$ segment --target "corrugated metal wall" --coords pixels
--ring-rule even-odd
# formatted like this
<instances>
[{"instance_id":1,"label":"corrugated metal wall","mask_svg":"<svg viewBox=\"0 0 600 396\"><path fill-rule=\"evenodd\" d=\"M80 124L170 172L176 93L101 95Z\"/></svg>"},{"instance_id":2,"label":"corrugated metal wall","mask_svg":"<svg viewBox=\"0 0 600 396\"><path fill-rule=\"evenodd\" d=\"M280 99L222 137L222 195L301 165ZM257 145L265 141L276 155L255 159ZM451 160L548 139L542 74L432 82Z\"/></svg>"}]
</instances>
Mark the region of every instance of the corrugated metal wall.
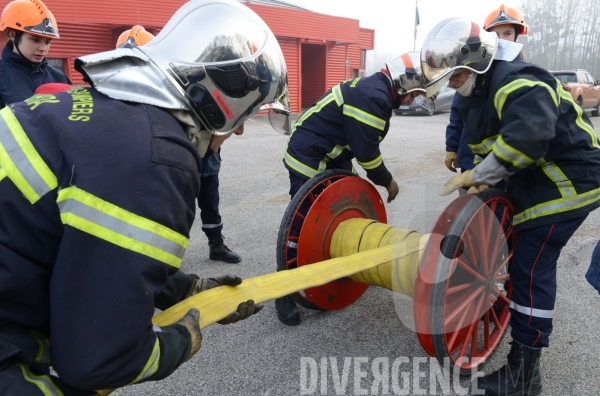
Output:
<instances>
[{"instance_id":1,"label":"corrugated metal wall","mask_svg":"<svg viewBox=\"0 0 600 396\"><path fill-rule=\"evenodd\" d=\"M319 99L327 89L326 88L327 55L326 51L327 47L324 45L303 44L301 46L301 57L302 61L301 66L302 73L301 78L301 97L302 109L307 108Z\"/></svg>"},{"instance_id":2,"label":"corrugated metal wall","mask_svg":"<svg viewBox=\"0 0 600 396\"><path fill-rule=\"evenodd\" d=\"M300 47L299 40L295 38L281 37L276 37L279 43L283 53L288 71L288 86L292 112L297 113L301 112L301 95L300 91L301 81L300 83L301 76Z\"/></svg>"},{"instance_id":3,"label":"corrugated metal wall","mask_svg":"<svg viewBox=\"0 0 600 396\"><path fill-rule=\"evenodd\" d=\"M334 45L333 44L328 46L327 63L327 77L326 90L349 78L346 71L347 69L345 65L346 61L347 45Z\"/></svg>"}]
</instances>

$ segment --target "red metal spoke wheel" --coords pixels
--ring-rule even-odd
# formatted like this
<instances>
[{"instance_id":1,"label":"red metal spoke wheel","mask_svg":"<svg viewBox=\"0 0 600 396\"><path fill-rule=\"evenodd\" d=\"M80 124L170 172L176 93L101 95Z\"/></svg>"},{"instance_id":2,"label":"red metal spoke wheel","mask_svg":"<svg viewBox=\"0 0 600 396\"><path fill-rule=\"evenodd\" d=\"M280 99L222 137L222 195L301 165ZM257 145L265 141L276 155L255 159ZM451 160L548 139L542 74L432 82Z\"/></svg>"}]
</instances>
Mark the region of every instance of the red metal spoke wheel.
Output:
<instances>
[{"instance_id":1,"label":"red metal spoke wheel","mask_svg":"<svg viewBox=\"0 0 600 396\"><path fill-rule=\"evenodd\" d=\"M320 173L307 181L302 186L291 200L283 216L279 230L276 249L276 258L278 271L296 268L298 266L297 259L297 251L300 233L304 225L307 214L319 195L328 187L339 180L351 177L358 178L357 175L349 171L341 169L334 169ZM291 295L295 302L306 308L316 310L322 310L318 306L313 303L307 298L305 293L302 291Z\"/></svg>"},{"instance_id":2,"label":"red metal spoke wheel","mask_svg":"<svg viewBox=\"0 0 600 396\"><path fill-rule=\"evenodd\" d=\"M471 375L473 370L478 370L492 354L501 340L509 323L510 313L508 308L511 291L508 272L509 263L512 256L512 225L513 209L504 192L497 189L489 189L470 197L452 222L446 237L441 240L441 250L431 285L430 332L435 354L441 365L449 358L451 370L460 370L460 375L466 376Z\"/></svg>"}]
</instances>

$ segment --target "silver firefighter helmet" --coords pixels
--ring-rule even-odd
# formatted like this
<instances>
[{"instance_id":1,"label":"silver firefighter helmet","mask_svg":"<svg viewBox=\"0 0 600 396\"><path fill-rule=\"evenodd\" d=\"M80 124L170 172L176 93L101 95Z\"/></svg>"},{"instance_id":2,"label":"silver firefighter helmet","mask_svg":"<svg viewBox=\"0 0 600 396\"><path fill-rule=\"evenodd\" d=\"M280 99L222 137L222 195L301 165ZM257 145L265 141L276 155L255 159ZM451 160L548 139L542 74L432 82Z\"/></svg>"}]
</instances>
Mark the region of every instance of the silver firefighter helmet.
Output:
<instances>
[{"instance_id":1,"label":"silver firefighter helmet","mask_svg":"<svg viewBox=\"0 0 600 396\"><path fill-rule=\"evenodd\" d=\"M398 93L402 95L414 91L421 91L425 92L419 54L419 51L411 51L401 55L397 58L389 62L386 62L386 66L389 71L394 82L394 86Z\"/></svg>"},{"instance_id":2,"label":"silver firefighter helmet","mask_svg":"<svg viewBox=\"0 0 600 396\"><path fill-rule=\"evenodd\" d=\"M498 39L496 34L485 31L478 25L468 20L459 18L449 18L437 24L428 35L422 44L421 55L421 65L428 98L433 96L450 78L453 73L458 70L467 69L479 74L485 73L491 65L497 46Z\"/></svg>"},{"instance_id":3,"label":"silver firefighter helmet","mask_svg":"<svg viewBox=\"0 0 600 396\"><path fill-rule=\"evenodd\" d=\"M117 99L150 104L165 108L191 111L210 132L216 135L226 134L236 129L249 117L259 111L268 109L279 113L288 119L290 112L286 65L281 49L274 35L262 19L247 7L234 0L190 0L179 9L155 38L146 45L135 48L121 49L83 57L76 59L76 67L96 89L110 97ZM277 121L285 126L289 125L289 121Z\"/></svg>"}]
</instances>

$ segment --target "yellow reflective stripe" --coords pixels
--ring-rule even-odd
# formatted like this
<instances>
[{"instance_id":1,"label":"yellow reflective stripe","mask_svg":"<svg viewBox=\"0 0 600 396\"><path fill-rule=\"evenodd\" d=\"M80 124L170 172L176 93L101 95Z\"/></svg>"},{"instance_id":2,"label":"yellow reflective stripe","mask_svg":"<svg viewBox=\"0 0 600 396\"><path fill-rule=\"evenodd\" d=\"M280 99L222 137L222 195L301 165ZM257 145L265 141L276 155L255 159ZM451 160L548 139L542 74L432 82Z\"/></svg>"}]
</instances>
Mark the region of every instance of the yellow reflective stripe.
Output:
<instances>
[{"instance_id":1,"label":"yellow reflective stripe","mask_svg":"<svg viewBox=\"0 0 600 396\"><path fill-rule=\"evenodd\" d=\"M484 139L481 143L475 144L468 144L469 148L471 149L474 154L483 155L487 154L488 153L492 150L492 147L495 143L500 134Z\"/></svg>"},{"instance_id":2,"label":"yellow reflective stripe","mask_svg":"<svg viewBox=\"0 0 600 396\"><path fill-rule=\"evenodd\" d=\"M502 117L502 110L505 103L511 93L521 88L526 87L531 87L539 85L547 89L552 99L557 107L559 106L559 99L556 91L547 84L540 81L533 81L525 79L517 79L506 85L498 90L494 98L494 105L496 109L498 117L501 121Z\"/></svg>"},{"instance_id":3,"label":"yellow reflective stripe","mask_svg":"<svg viewBox=\"0 0 600 396\"><path fill-rule=\"evenodd\" d=\"M330 159L334 159L338 157L343 151L345 149L349 149L349 147L348 145L344 146L336 145L330 152L326 154Z\"/></svg>"},{"instance_id":4,"label":"yellow reflective stripe","mask_svg":"<svg viewBox=\"0 0 600 396\"><path fill-rule=\"evenodd\" d=\"M34 384L43 394L45 396L64 396L63 392L55 385L50 377L46 375L36 375L31 372L30 368L26 365L21 363L17 363L17 366L21 369L23 376L27 382Z\"/></svg>"},{"instance_id":5,"label":"yellow reflective stripe","mask_svg":"<svg viewBox=\"0 0 600 396\"><path fill-rule=\"evenodd\" d=\"M134 384L138 382L142 381L151 376L157 371L159 365L160 355L160 347L158 338L157 336L153 350L146 364L138 376L131 384Z\"/></svg>"},{"instance_id":6,"label":"yellow reflective stripe","mask_svg":"<svg viewBox=\"0 0 600 396\"><path fill-rule=\"evenodd\" d=\"M63 223L121 247L153 258L174 267L179 268L188 243L188 238L154 221L139 216L75 187L60 189L57 201L61 214L61 219Z\"/></svg>"},{"instance_id":7,"label":"yellow reflective stripe","mask_svg":"<svg viewBox=\"0 0 600 396\"><path fill-rule=\"evenodd\" d=\"M592 125L583 120L583 111L580 106L577 105L572 96L572 95L563 88L562 84L559 84L559 91L561 99L565 100L571 103L574 107L577 113L576 124L578 126L590 135L592 145L597 148L600 148L597 136Z\"/></svg>"},{"instance_id":8,"label":"yellow reflective stripe","mask_svg":"<svg viewBox=\"0 0 600 396\"><path fill-rule=\"evenodd\" d=\"M372 160L367 162L361 162L357 160L358 164L362 166L365 170L370 170L374 169L378 167L383 163L382 157L380 154L379 156Z\"/></svg>"},{"instance_id":9,"label":"yellow reflective stripe","mask_svg":"<svg viewBox=\"0 0 600 396\"><path fill-rule=\"evenodd\" d=\"M0 181L2 181L7 175L5 170L0 164Z\"/></svg>"},{"instance_id":10,"label":"yellow reflective stripe","mask_svg":"<svg viewBox=\"0 0 600 396\"><path fill-rule=\"evenodd\" d=\"M341 89L340 85L335 85L337 86L333 87L332 92L334 96L336 102L338 106L338 107L343 105L344 103L343 95Z\"/></svg>"},{"instance_id":11,"label":"yellow reflective stripe","mask_svg":"<svg viewBox=\"0 0 600 396\"><path fill-rule=\"evenodd\" d=\"M517 225L529 220L532 220L544 216L565 212L587 206L599 200L600 198L600 188L598 188L588 192L577 195L575 197L563 198L557 199L539 204L520 213L514 216L513 225Z\"/></svg>"},{"instance_id":12,"label":"yellow reflective stripe","mask_svg":"<svg viewBox=\"0 0 600 396\"><path fill-rule=\"evenodd\" d=\"M32 204L36 202L44 195L58 186L57 179L36 150L13 113L10 107L8 106L0 110L0 162L6 174L21 192Z\"/></svg>"},{"instance_id":13,"label":"yellow reflective stripe","mask_svg":"<svg viewBox=\"0 0 600 396\"><path fill-rule=\"evenodd\" d=\"M386 121L382 119L361 110L355 107L345 104L343 108L343 114L347 116L351 117L357 120L375 128L383 131L385 128Z\"/></svg>"},{"instance_id":14,"label":"yellow reflective stripe","mask_svg":"<svg viewBox=\"0 0 600 396\"><path fill-rule=\"evenodd\" d=\"M541 168L544 172L557 186L563 198L570 197L577 195L576 191L572 183L555 163L554 161L553 161L542 164Z\"/></svg>"},{"instance_id":15,"label":"yellow reflective stripe","mask_svg":"<svg viewBox=\"0 0 600 396\"><path fill-rule=\"evenodd\" d=\"M297 121L294 125L292 132L290 136L290 139L297 127L301 125L308 117L314 113L319 112L323 109L326 105L335 100L333 93L330 93L323 98L319 101L313 106L304 113Z\"/></svg>"},{"instance_id":16,"label":"yellow reflective stripe","mask_svg":"<svg viewBox=\"0 0 600 396\"><path fill-rule=\"evenodd\" d=\"M522 169L534 162L533 160L523 153L505 143L501 136L496 140L496 144L492 148L493 153L499 158L505 161L510 163L517 168Z\"/></svg>"},{"instance_id":17,"label":"yellow reflective stripe","mask_svg":"<svg viewBox=\"0 0 600 396\"><path fill-rule=\"evenodd\" d=\"M474 156L473 164L476 165L482 162L483 160L483 158L481 156L477 155Z\"/></svg>"},{"instance_id":18,"label":"yellow reflective stripe","mask_svg":"<svg viewBox=\"0 0 600 396\"><path fill-rule=\"evenodd\" d=\"M50 360L49 347L49 342L48 337L36 331L32 331L31 334L35 338L39 345L38 352L37 351L35 362L49 364Z\"/></svg>"},{"instance_id":19,"label":"yellow reflective stripe","mask_svg":"<svg viewBox=\"0 0 600 396\"><path fill-rule=\"evenodd\" d=\"M287 152L284 155L284 159L285 163L293 169L302 174L310 178L314 177L315 175L319 173L318 170L313 169L297 160L293 157Z\"/></svg>"}]
</instances>

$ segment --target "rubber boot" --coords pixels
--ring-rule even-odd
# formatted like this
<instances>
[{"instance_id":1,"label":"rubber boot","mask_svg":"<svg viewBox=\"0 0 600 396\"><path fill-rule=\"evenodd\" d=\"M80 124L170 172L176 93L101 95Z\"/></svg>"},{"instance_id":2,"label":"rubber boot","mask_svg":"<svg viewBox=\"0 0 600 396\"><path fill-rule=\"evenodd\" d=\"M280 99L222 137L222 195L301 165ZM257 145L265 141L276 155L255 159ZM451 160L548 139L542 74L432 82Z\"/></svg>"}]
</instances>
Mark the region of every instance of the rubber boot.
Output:
<instances>
[{"instance_id":1,"label":"rubber boot","mask_svg":"<svg viewBox=\"0 0 600 396\"><path fill-rule=\"evenodd\" d=\"M213 237L208 237L208 242L210 249L209 258L212 260L218 260L223 261L229 263L239 263L241 260L241 256L238 254L230 250L224 243L224 236L221 234Z\"/></svg>"},{"instance_id":2,"label":"rubber boot","mask_svg":"<svg viewBox=\"0 0 600 396\"><path fill-rule=\"evenodd\" d=\"M520 395L527 396L533 396L541 394L542 390L540 371L540 363L541 349L535 349L524 346L512 340L507 363L497 371L478 379L478 388L485 391L484 395L491 395L514 396Z\"/></svg>"},{"instance_id":3,"label":"rubber boot","mask_svg":"<svg viewBox=\"0 0 600 396\"><path fill-rule=\"evenodd\" d=\"M295 303L290 295L275 299L275 305L278 315L278 319L283 323L288 326L300 324L301 322L300 316L297 308Z\"/></svg>"}]
</instances>

